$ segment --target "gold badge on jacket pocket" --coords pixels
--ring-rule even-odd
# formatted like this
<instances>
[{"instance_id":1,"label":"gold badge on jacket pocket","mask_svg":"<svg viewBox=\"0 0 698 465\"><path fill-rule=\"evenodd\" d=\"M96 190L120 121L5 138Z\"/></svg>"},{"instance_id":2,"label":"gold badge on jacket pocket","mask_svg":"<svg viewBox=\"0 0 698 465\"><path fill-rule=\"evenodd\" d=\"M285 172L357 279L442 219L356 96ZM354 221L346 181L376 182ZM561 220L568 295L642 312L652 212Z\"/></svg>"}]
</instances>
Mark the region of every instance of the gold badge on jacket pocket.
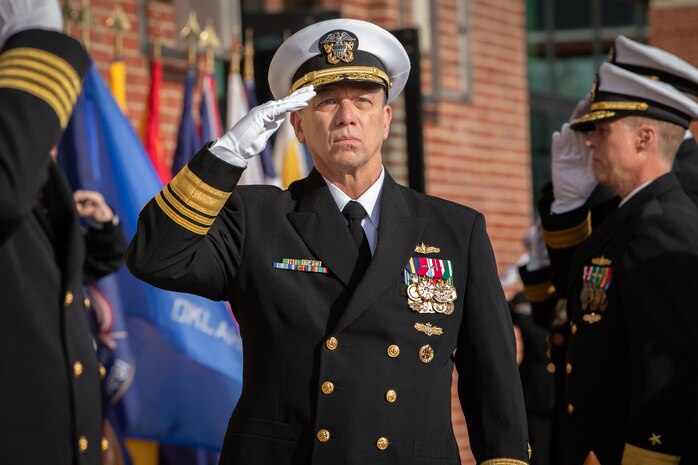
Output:
<instances>
[{"instance_id":1,"label":"gold badge on jacket pocket","mask_svg":"<svg viewBox=\"0 0 698 465\"><path fill-rule=\"evenodd\" d=\"M273 262L273 268L286 270L308 272L325 274L329 273L329 269L322 266L322 262L318 260L304 259L299 259L283 258L281 262Z\"/></svg>"},{"instance_id":2,"label":"gold badge on jacket pocket","mask_svg":"<svg viewBox=\"0 0 698 465\"><path fill-rule=\"evenodd\" d=\"M446 315L452 314L455 308L454 303L457 297L455 288L453 284L453 272L450 260L421 257L411 257L404 270L404 281L407 286L407 302L410 309L418 313L438 313Z\"/></svg>"}]
</instances>

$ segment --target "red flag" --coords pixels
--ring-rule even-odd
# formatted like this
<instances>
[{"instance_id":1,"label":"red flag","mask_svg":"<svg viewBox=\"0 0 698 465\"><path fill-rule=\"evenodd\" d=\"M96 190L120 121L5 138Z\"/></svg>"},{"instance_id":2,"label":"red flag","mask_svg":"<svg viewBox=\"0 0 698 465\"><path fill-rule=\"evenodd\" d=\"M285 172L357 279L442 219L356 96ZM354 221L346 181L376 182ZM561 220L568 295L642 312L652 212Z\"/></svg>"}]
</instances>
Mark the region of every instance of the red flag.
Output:
<instances>
[{"instance_id":1,"label":"red flag","mask_svg":"<svg viewBox=\"0 0 698 465\"><path fill-rule=\"evenodd\" d=\"M166 162L161 143L159 129L160 91L162 84L162 62L158 59L153 59L151 65L151 82L147 113L145 121L146 125L144 136L144 144L149 157L161 181L165 184L171 180L172 176L172 172Z\"/></svg>"}]
</instances>

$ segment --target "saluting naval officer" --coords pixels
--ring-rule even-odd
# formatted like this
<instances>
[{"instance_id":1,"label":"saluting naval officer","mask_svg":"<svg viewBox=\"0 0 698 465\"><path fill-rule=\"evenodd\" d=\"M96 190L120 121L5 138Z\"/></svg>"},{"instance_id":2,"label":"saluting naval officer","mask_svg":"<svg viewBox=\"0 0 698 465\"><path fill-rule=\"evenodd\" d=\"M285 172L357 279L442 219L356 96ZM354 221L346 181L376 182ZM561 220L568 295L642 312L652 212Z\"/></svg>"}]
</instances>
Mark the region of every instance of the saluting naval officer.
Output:
<instances>
[{"instance_id":1,"label":"saluting naval officer","mask_svg":"<svg viewBox=\"0 0 698 465\"><path fill-rule=\"evenodd\" d=\"M291 36L276 52L269 69L270 88L277 99L255 108L219 140L206 146L142 211L137 232L126 256L134 275L157 286L230 301L241 330L244 347L243 391L228 425L221 458L222 464L460 464L459 454L451 423L451 383L454 364L460 373L459 392L474 454L479 464L528 464L526 425L512 327L482 215L472 209L398 186L381 164L381 146L388 135L392 102L404 88L411 65L404 49L390 33L368 22L339 18L311 25ZM316 166L308 176L284 190L269 186L235 186L250 157L258 153L289 110L297 138L309 148Z\"/></svg>"},{"instance_id":2,"label":"saluting naval officer","mask_svg":"<svg viewBox=\"0 0 698 465\"><path fill-rule=\"evenodd\" d=\"M67 125L89 64L88 55L79 42L62 33L62 18L59 3L54 0L29 0L21 2L0 1L0 374L0 463L4 465L97 465L102 463L102 425L99 369L86 313L90 305L83 293L83 279L95 279L104 272L103 263L85 262L85 243L97 245L100 238L92 235L84 239L75 203L79 201L81 214L108 221L111 211L95 216L96 210L83 201L94 200L94 207L103 206L102 198L79 192L74 199L64 176L48 154Z\"/></svg>"},{"instance_id":3,"label":"saluting naval officer","mask_svg":"<svg viewBox=\"0 0 698 465\"><path fill-rule=\"evenodd\" d=\"M692 119L698 118L698 103L668 85L605 63L599 70L589 112L571 122L572 131L590 131L583 142L592 152L588 155L574 149L566 162L570 171L577 166L574 178L581 185L589 185L586 156L591 156L594 178L621 198L619 205L576 249L571 262L566 307L571 322L565 369L565 401L564 435L569 464L664 464L693 463L686 455L693 454L698 417L698 356L693 345L698 335L698 314L695 310L695 290L698 286L698 210L682 189L671 168L677 150ZM587 203L571 211L566 217L588 218ZM555 225L555 215L548 215L548 225Z\"/></svg>"}]
</instances>

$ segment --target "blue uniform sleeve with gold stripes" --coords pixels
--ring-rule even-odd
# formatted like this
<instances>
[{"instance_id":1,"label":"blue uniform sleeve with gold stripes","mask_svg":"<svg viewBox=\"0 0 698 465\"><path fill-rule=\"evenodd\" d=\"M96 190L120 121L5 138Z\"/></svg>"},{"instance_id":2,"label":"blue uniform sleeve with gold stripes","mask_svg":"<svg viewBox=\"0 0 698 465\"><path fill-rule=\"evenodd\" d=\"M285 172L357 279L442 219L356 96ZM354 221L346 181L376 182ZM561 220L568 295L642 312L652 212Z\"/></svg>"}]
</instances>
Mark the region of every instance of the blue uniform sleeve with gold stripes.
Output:
<instances>
[{"instance_id":1,"label":"blue uniform sleeve with gold stripes","mask_svg":"<svg viewBox=\"0 0 698 465\"><path fill-rule=\"evenodd\" d=\"M49 150L58 140L70 117L74 105L81 89L81 81L89 66L89 59L85 50L77 41L62 33L38 30L28 30L16 34L9 38L0 54L0 138L0 244L10 234L37 201L38 192L47 179L50 160Z\"/></svg>"},{"instance_id":2,"label":"blue uniform sleeve with gold stripes","mask_svg":"<svg viewBox=\"0 0 698 465\"><path fill-rule=\"evenodd\" d=\"M244 240L244 212L242 203L233 190L243 170L221 160L204 148L168 183L158 195L145 206L140 215L137 233L127 251L127 265L134 276L160 288L196 294L214 300L225 300L229 285L239 264Z\"/></svg>"}]
</instances>

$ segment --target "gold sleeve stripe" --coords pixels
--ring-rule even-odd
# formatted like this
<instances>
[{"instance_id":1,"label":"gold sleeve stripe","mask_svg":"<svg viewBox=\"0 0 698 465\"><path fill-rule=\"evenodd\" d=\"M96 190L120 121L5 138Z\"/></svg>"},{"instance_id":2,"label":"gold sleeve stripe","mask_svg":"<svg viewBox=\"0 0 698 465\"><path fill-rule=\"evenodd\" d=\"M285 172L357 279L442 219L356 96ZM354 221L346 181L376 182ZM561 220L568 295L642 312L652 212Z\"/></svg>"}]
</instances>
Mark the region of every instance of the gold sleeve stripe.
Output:
<instances>
[{"instance_id":1,"label":"gold sleeve stripe","mask_svg":"<svg viewBox=\"0 0 698 465\"><path fill-rule=\"evenodd\" d=\"M526 298L528 302L533 303L543 302L549 299L555 292L555 288L549 280L545 282L533 285L528 285L524 287L524 293Z\"/></svg>"},{"instance_id":2,"label":"gold sleeve stripe","mask_svg":"<svg viewBox=\"0 0 698 465\"><path fill-rule=\"evenodd\" d=\"M10 78L0 77L0 88L11 88L27 92L44 101L54 110L59 120L61 128L65 128L67 126L69 111L62 105L57 97L45 88L23 80Z\"/></svg>"},{"instance_id":3,"label":"gold sleeve stripe","mask_svg":"<svg viewBox=\"0 0 698 465\"><path fill-rule=\"evenodd\" d=\"M81 80L76 70L64 59L52 53L37 49L24 47L12 49L4 53L0 62L17 56L30 58L34 60L39 61L51 66L61 73L68 82L70 87L77 89L81 88Z\"/></svg>"},{"instance_id":4,"label":"gold sleeve stripe","mask_svg":"<svg viewBox=\"0 0 698 465\"><path fill-rule=\"evenodd\" d=\"M528 465L527 462L515 459L505 458L496 458L494 459L490 459L485 461L480 464L482 465Z\"/></svg>"},{"instance_id":5,"label":"gold sleeve stripe","mask_svg":"<svg viewBox=\"0 0 698 465\"><path fill-rule=\"evenodd\" d=\"M216 217L210 217L202 215L190 209L187 205L182 203L181 200L171 193L168 185L161 192L167 201L169 205L179 212L183 216L196 222L206 226L212 225Z\"/></svg>"},{"instance_id":6,"label":"gold sleeve stripe","mask_svg":"<svg viewBox=\"0 0 698 465\"><path fill-rule=\"evenodd\" d=\"M57 71L55 67L41 61L32 59L25 57L16 57L5 60L0 60L0 72L4 76L12 75L20 77L24 77L34 80L39 84L43 84L48 88L55 89L56 93L67 106L72 106L77 98L80 85L78 81L77 86L71 85L68 79L61 79L63 76L57 76Z\"/></svg>"},{"instance_id":7,"label":"gold sleeve stripe","mask_svg":"<svg viewBox=\"0 0 698 465\"><path fill-rule=\"evenodd\" d=\"M589 237L592 229L591 224L591 213L588 213L586 219L578 225L568 229L556 231L543 230L545 242L550 248L558 249L575 246L581 243Z\"/></svg>"},{"instance_id":8,"label":"gold sleeve stripe","mask_svg":"<svg viewBox=\"0 0 698 465\"><path fill-rule=\"evenodd\" d=\"M201 214L216 217L232 193L219 190L205 183L199 178L186 166L173 178L170 184L173 193L177 195L182 202Z\"/></svg>"},{"instance_id":9,"label":"gold sleeve stripe","mask_svg":"<svg viewBox=\"0 0 698 465\"><path fill-rule=\"evenodd\" d=\"M208 227L203 227L189 221L182 217L169 206L162 196L162 193L159 193L155 198L156 202L163 212L171 219L176 223L182 227L196 234L206 235L209 229Z\"/></svg>"},{"instance_id":10,"label":"gold sleeve stripe","mask_svg":"<svg viewBox=\"0 0 698 465\"><path fill-rule=\"evenodd\" d=\"M621 465L679 465L681 457L657 452L645 449L626 443L621 461Z\"/></svg>"},{"instance_id":11,"label":"gold sleeve stripe","mask_svg":"<svg viewBox=\"0 0 698 465\"><path fill-rule=\"evenodd\" d=\"M63 128L67 125L68 119L81 87L79 75L66 60L48 52L27 47L12 49L4 53L0 59L0 87L12 88L30 93L46 102L56 113Z\"/></svg>"}]
</instances>

